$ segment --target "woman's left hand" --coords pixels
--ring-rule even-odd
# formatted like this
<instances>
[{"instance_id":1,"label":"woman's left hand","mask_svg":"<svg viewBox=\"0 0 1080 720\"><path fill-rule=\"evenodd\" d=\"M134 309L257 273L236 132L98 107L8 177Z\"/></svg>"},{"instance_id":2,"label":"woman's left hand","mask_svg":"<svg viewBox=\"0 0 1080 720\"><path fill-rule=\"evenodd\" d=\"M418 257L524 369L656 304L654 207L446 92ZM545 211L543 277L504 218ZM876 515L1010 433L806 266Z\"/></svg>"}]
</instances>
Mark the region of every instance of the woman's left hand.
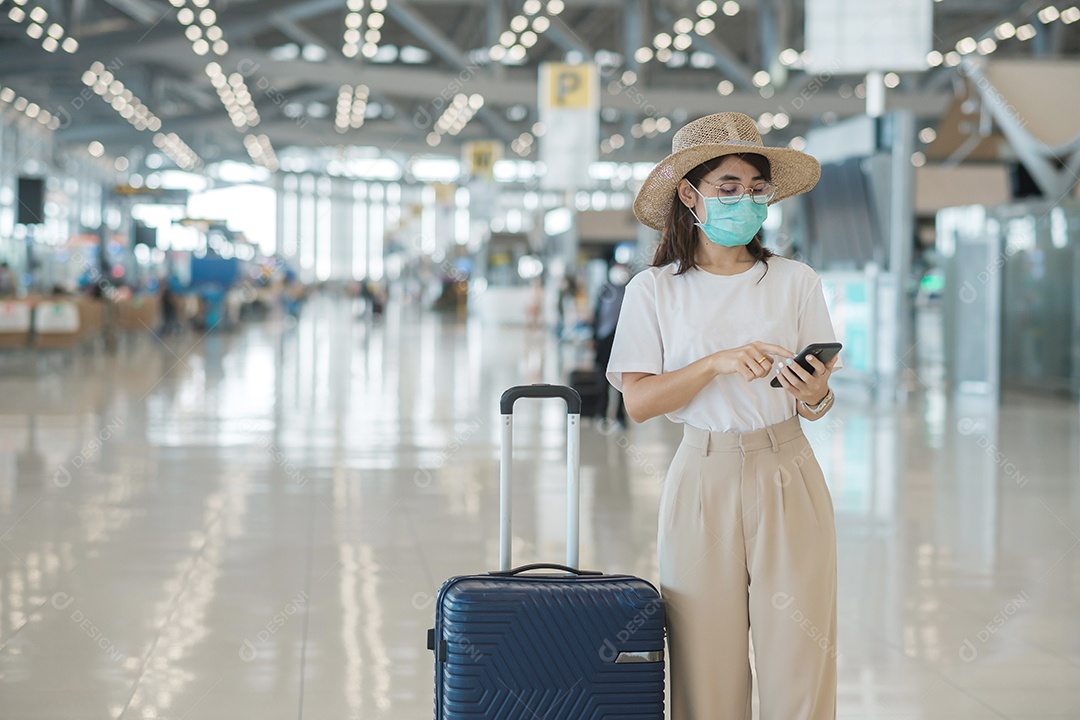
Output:
<instances>
[{"instance_id":1,"label":"woman's left hand","mask_svg":"<svg viewBox=\"0 0 1080 720\"><path fill-rule=\"evenodd\" d=\"M814 369L814 374L809 373L797 363L790 361L780 366L779 379L782 386L797 399L811 405L819 403L829 392L828 380L832 373L832 369L837 361L836 355L826 363L822 363L818 358L812 355L808 355L807 360Z\"/></svg>"}]
</instances>

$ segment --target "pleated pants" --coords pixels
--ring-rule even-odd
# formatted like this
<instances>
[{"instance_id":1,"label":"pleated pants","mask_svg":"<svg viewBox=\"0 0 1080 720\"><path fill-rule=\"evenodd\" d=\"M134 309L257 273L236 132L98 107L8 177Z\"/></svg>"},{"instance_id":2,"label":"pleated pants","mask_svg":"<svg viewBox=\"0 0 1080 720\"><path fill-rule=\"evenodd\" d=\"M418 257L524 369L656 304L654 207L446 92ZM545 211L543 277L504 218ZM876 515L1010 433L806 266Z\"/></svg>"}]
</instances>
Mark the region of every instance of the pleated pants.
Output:
<instances>
[{"instance_id":1,"label":"pleated pants","mask_svg":"<svg viewBox=\"0 0 1080 720\"><path fill-rule=\"evenodd\" d=\"M834 720L836 712L836 540L832 499L811 447L797 417L748 434L711 432L688 426L665 479L659 518L659 571L668 624L671 720L750 720L752 691L749 642L752 636L761 720Z\"/></svg>"}]
</instances>

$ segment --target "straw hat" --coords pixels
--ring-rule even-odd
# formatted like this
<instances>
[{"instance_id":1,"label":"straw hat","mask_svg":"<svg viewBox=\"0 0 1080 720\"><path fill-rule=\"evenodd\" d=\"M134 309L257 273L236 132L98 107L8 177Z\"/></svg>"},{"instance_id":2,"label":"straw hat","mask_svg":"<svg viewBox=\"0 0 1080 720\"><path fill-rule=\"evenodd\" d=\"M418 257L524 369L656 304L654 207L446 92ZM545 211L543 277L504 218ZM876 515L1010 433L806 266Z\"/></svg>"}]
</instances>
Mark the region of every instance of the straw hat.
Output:
<instances>
[{"instance_id":1,"label":"straw hat","mask_svg":"<svg viewBox=\"0 0 1080 720\"><path fill-rule=\"evenodd\" d=\"M678 183L689 171L702 163L724 155L743 153L755 153L766 157L770 163L773 185L777 186L777 193L771 203L809 191L817 182L821 172L819 162L810 155L787 148L765 147L752 119L743 113L723 112L703 117L690 123L675 133L672 143L672 152L652 170L637 193L633 208L638 221L653 229L662 230L674 202Z\"/></svg>"}]
</instances>

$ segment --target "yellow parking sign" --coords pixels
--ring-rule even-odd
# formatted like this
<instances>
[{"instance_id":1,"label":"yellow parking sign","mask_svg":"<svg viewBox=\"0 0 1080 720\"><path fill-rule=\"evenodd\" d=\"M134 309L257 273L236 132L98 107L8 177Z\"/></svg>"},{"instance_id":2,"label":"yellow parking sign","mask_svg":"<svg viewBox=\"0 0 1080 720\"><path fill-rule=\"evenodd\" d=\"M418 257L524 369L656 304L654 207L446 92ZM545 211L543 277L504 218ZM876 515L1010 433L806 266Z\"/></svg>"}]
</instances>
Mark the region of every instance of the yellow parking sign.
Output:
<instances>
[{"instance_id":1,"label":"yellow parking sign","mask_svg":"<svg viewBox=\"0 0 1080 720\"><path fill-rule=\"evenodd\" d=\"M466 165L468 172L471 176L492 179L495 161L501 159L502 147L500 141L475 141L466 143L464 148Z\"/></svg>"},{"instance_id":2,"label":"yellow parking sign","mask_svg":"<svg viewBox=\"0 0 1080 720\"><path fill-rule=\"evenodd\" d=\"M542 104L551 109L593 109L597 107L597 83L595 65L590 63L580 64L546 63L541 66L541 85L543 89Z\"/></svg>"}]
</instances>

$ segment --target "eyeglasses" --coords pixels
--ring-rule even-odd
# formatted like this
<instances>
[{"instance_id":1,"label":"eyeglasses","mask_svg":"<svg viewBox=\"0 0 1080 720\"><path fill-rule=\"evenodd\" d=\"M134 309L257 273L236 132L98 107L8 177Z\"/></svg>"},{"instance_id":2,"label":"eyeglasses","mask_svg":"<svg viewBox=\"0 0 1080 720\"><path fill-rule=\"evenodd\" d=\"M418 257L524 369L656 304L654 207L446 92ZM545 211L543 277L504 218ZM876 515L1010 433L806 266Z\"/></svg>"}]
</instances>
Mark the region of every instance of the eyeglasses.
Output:
<instances>
[{"instance_id":1,"label":"eyeglasses","mask_svg":"<svg viewBox=\"0 0 1080 720\"><path fill-rule=\"evenodd\" d=\"M739 202L745 194L749 194L754 203L764 205L771 201L777 193L777 187L767 182L756 184L749 188L738 182L728 182L720 184L715 184L702 179L702 183L717 189L715 197L724 205L733 205Z\"/></svg>"}]
</instances>

